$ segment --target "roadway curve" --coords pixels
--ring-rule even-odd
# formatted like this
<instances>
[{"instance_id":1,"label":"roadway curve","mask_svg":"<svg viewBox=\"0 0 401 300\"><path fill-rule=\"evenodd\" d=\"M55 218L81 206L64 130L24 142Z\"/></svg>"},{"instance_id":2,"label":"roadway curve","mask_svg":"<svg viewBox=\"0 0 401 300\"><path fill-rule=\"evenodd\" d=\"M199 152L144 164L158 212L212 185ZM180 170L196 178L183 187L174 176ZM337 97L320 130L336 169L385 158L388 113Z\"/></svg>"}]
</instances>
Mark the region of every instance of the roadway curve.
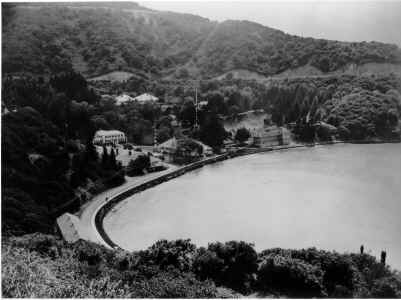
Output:
<instances>
[{"instance_id":1,"label":"roadway curve","mask_svg":"<svg viewBox=\"0 0 401 300\"><path fill-rule=\"evenodd\" d=\"M80 238L103 245L109 248L114 248L119 247L115 244L114 244L105 232L103 228L103 218L114 205L128 197L138 192L156 185L160 183L182 175L185 173L209 164L226 159L230 157L228 154L223 154L200 161L181 167L172 166L167 170L155 173L150 173L140 177L126 177L127 181L122 185L108 190L94 197L89 203L85 204L77 214L80 220L78 230Z\"/></svg>"},{"instance_id":2,"label":"roadway curve","mask_svg":"<svg viewBox=\"0 0 401 300\"><path fill-rule=\"evenodd\" d=\"M79 230L80 236L83 239L110 247L104 240L99 233L96 227L95 221L95 217L98 212L106 203L106 199L107 197L109 202L112 199L123 192L127 191L148 181L156 178L163 175L170 173L178 168L170 165L170 169L155 173L150 173L140 177L126 177L126 182L122 185L108 190L95 196L92 200L83 206L77 214L80 220L80 226Z\"/></svg>"}]
</instances>

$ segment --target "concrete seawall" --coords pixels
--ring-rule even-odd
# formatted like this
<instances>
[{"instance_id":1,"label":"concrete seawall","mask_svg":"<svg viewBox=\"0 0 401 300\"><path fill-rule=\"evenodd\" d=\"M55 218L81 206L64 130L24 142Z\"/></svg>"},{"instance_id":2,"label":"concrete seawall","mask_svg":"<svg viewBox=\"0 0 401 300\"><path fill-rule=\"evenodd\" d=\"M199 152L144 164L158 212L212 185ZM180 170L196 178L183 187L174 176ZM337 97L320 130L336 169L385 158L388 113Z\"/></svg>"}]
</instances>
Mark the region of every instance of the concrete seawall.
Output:
<instances>
[{"instance_id":1,"label":"concrete seawall","mask_svg":"<svg viewBox=\"0 0 401 300\"><path fill-rule=\"evenodd\" d=\"M137 193L145 190L155 186L159 184L173 179L193 170L200 168L206 165L225 160L231 157L230 153L226 153L221 155L196 162L190 164L155 178L133 187L120 193L116 195L112 198L99 207L95 214L94 223L97 231L103 240L105 244L112 248L116 249L121 248L116 244L115 244L107 234L104 229L103 224L103 220L107 213L117 204L123 200Z\"/></svg>"}]
</instances>

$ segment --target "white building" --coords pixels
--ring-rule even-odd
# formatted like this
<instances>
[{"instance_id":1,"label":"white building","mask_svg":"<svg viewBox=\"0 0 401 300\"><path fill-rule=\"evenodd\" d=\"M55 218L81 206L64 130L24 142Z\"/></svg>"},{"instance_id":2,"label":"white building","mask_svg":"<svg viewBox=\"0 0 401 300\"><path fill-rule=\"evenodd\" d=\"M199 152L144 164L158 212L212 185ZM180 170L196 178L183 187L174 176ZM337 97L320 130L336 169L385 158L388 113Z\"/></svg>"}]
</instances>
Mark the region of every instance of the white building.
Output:
<instances>
[{"instance_id":1,"label":"white building","mask_svg":"<svg viewBox=\"0 0 401 300\"><path fill-rule=\"evenodd\" d=\"M94 144L112 144L125 143L127 140L125 135L123 132L116 130L98 130L95 134L93 141Z\"/></svg>"},{"instance_id":2,"label":"white building","mask_svg":"<svg viewBox=\"0 0 401 300\"><path fill-rule=\"evenodd\" d=\"M208 105L208 101L202 101L198 102L198 108L202 108Z\"/></svg>"},{"instance_id":3,"label":"white building","mask_svg":"<svg viewBox=\"0 0 401 300\"><path fill-rule=\"evenodd\" d=\"M282 145L288 145L290 142L290 134L288 130L282 127L270 126L270 127L258 129L252 132L253 142L254 145L261 148Z\"/></svg>"},{"instance_id":4,"label":"white building","mask_svg":"<svg viewBox=\"0 0 401 300\"><path fill-rule=\"evenodd\" d=\"M136 101L142 103L151 102L155 102L159 100L158 98L150 94L146 93L145 93L133 98L135 102Z\"/></svg>"},{"instance_id":5,"label":"white building","mask_svg":"<svg viewBox=\"0 0 401 300\"><path fill-rule=\"evenodd\" d=\"M134 101L134 98L126 94L122 94L120 95L115 98L116 102L116 105L121 105L121 104L129 102Z\"/></svg>"}]
</instances>

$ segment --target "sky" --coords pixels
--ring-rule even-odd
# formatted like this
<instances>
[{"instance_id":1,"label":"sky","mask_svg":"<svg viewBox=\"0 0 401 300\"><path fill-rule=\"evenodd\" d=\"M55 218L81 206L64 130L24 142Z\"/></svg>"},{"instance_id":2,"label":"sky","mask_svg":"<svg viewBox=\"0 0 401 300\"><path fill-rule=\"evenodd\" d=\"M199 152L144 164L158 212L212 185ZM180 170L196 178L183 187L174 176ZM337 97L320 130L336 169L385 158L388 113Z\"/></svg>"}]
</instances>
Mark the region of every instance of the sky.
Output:
<instances>
[{"instance_id":1,"label":"sky","mask_svg":"<svg viewBox=\"0 0 401 300\"><path fill-rule=\"evenodd\" d=\"M305 37L323 38L332 40L353 41L378 41L396 44L401 47L401 1L333 1L329 0L313 1L240 1L236 2L220 1L201 1L140 1L140 4L153 9L195 14L212 20L223 21L228 19L235 20L247 20L256 22L260 24L282 30L287 33Z\"/></svg>"}]
</instances>

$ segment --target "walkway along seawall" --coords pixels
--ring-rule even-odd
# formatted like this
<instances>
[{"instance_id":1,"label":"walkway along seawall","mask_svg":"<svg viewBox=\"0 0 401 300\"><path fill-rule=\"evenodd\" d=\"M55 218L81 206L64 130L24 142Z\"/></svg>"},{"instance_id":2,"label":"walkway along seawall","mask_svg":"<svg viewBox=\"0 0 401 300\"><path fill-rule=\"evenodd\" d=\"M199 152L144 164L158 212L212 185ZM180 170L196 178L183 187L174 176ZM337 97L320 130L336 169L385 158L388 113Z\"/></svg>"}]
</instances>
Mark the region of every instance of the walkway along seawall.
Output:
<instances>
[{"instance_id":1,"label":"walkway along seawall","mask_svg":"<svg viewBox=\"0 0 401 300\"><path fill-rule=\"evenodd\" d=\"M326 142L298 145L291 145L263 148L246 148L230 151L221 155L195 162L182 167L140 184L119 193L106 201L96 210L94 218L94 226L104 243L111 248L117 249L121 249L117 244L112 241L105 231L103 225L103 220L106 215L116 204L133 195L162 183L178 177L186 173L210 164L225 160L231 158L247 155L266 152L307 147L312 147L316 145L327 145L345 143L341 141L334 141L330 142Z\"/></svg>"}]
</instances>

